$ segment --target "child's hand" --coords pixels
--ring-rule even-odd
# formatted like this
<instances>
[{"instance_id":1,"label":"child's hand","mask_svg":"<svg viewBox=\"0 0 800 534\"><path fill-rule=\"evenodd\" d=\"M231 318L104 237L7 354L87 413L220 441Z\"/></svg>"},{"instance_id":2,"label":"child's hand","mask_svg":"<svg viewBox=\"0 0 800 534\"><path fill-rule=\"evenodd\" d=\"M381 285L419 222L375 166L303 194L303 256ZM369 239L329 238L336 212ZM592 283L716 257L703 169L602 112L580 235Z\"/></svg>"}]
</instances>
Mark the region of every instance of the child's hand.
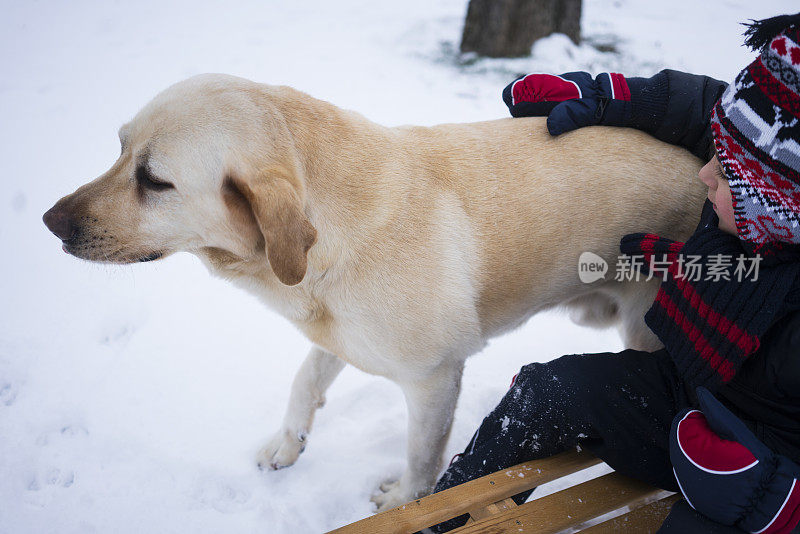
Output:
<instances>
[{"instance_id":1,"label":"child's hand","mask_svg":"<svg viewBox=\"0 0 800 534\"><path fill-rule=\"evenodd\" d=\"M670 437L670 454L676 478L687 502L696 510L713 520L726 525L733 525L748 532L759 532L765 534L789 533L800 521L800 468L785 457L775 454L755 437L745 424L720 403L704 388L697 388L697 395L702 410L684 410L673 421Z\"/></svg>"},{"instance_id":2,"label":"child's hand","mask_svg":"<svg viewBox=\"0 0 800 534\"><path fill-rule=\"evenodd\" d=\"M556 135L582 127L592 125L625 126L629 124L631 113L631 91L625 77L618 73L602 73L593 79L587 72L571 72L560 75L544 74L529 74L519 78L507 86L503 92L503 98L513 117L530 116L548 116L547 124L550 135Z\"/></svg>"}]
</instances>

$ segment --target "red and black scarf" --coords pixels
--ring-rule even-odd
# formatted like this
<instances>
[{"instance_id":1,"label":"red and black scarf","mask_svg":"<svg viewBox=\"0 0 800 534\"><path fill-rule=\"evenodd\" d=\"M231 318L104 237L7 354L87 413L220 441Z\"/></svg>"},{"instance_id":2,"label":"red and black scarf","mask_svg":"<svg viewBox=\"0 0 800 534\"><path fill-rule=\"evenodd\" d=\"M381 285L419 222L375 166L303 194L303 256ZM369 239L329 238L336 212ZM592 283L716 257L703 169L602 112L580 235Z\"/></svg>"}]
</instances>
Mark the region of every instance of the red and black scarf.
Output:
<instances>
[{"instance_id":1,"label":"red and black scarf","mask_svg":"<svg viewBox=\"0 0 800 534\"><path fill-rule=\"evenodd\" d=\"M648 272L649 266L669 265L660 271L668 271L653 304L645 316L645 322L665 346L691 391L700 385L714 390L734 377L746 359L759 348L761 336L781 317L798 306L800 298L800 247L782 244L762 245L757 251L736 237L717 229L718 218L707 201L700 224L695 232L685 244L650 234L630 234L623 237L620 248L623 253L632 256L644 256L644 271ZM735 260L742 255L748 258L761 254L757 278L750 277L739 280L734 275L728 280L708 275L711 263L718 263L720 254ZM699 279L687 276L685 261L688 257L701 265Z\"/></svg>"}]
</instances>

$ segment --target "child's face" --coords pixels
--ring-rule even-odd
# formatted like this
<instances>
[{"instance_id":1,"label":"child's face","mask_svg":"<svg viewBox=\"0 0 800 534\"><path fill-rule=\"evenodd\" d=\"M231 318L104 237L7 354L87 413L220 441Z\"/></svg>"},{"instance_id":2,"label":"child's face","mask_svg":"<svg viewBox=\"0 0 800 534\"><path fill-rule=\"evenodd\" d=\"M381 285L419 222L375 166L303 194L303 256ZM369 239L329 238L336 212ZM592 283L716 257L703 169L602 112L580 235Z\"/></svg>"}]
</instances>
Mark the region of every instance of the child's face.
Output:
<instances>
[{"instance_id":1,"label":"child's face","mask_svg":"<svg viewBox=\"0 0 800 534\"><path fill-rule=\"evenodd\" d=\"M730 188L722 167L716 156L699 171L699 178L708 188L708 199L713 203L715 211L719 218L719 229L734 235L737 235L733 211L732 201Z\"/></svg>"}]
</instances>

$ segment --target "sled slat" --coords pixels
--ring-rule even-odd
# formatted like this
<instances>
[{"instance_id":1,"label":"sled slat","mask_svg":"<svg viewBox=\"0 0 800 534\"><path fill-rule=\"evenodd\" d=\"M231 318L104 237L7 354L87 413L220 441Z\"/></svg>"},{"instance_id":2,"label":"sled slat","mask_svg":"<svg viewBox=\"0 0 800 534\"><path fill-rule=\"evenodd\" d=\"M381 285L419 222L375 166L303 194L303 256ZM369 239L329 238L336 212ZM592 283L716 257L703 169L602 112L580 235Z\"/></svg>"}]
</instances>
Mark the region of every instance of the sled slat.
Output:
<instances>
[{"instance_id":1,"label":"sled slat","mask_svg":"<svg viewBox=\"0 0 800 534\"><path fill-rule=\"evenodd\" d=\"M668 514L673 504L681 497L677 494L672 494L659 500L647 504L627 513L580 531L583 534L615 534L621 532L656 532Z\"/></svg>"},{"instance_id":2,"label":"sled slat","mask_svg":"<svg viewBox=\"0 0 800 534\"><path fill-rule=\"evenodd\" d=\"M471 518L476 521L501 513L516 507L518 506L510 497L501 501L491 504L488 506L478 508L474 510L470 510L469 513Z\"/></svg>"},{"instance_id":3,"label":"sled slat","mask_svg":"<svg viewBox=\"0 0 800 534\"><path fill-rule=\"evenodd\" d=\"M412 533L474 510L481 516L480 510L524 491L600 463L600 460L588 453L573 451L547 458L524 463L468 482L411 502L332 531L330 534L395 534L404 532ZM471 525L478 525L479 521Z\"/></svg>"},{"instance_id":4,"label":"sled slat","mask_svg":"<svg viewBox=\"0 0 800 534\"><path fill-rule=\"evenodd\" d=\"M512 510L471 523L452 531L453 534L486 534L519 533L554 534L625 506L635 506L662 491L647 484L616 473L611 473L544 497L526 503Z\"/></svg>"}]
</instances>

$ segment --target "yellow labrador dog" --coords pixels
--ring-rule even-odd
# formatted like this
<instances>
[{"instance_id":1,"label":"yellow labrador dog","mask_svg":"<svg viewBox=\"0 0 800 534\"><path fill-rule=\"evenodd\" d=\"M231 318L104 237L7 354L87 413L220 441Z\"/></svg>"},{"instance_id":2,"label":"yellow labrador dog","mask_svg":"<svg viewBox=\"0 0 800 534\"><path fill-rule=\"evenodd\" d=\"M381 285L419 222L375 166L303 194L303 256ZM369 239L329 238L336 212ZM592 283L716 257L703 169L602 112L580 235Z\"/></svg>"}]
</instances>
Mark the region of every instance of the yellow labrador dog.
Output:
<instances>
[{"instance_id":1,"label":"yellow labrador dog","mask_svg":"<svg viewBox=\"0 0 800 534\"><path fill-rule=\"evenodd\" d=\"M541 118L506 119L470 124L388 128L287 87L264 85L225 75L203 75L178 83L161 93L119 131L122 154L108 172L60 200L43 218L69 253L86 260L117 263L147 262L182 250L198 255L211 271L258 296L304 332L314 345L295 377L283 425L260 453L259 465L275 469L293 464L305 445L315 412L323 403L325 391L346 363L396 382L404 392L408 408L408 462L404 474L373 499L382 510L429 492L438 474L459 391L464 360L484 347L488 339L513 329L540 310L563 304L574 307L583 322L620 326L626 345L645 350L659 346L641 319L658 287L652 283L615 283L613 266L622 234L647 230L682 240L694 230L705 190L696 178L701 162L684 150L664 144L632 129L587 128L552 139ZM586 285L578 277L578 258L586 250L600 255L612 266L606 278Z\"/></svg>"}]
</instances>

